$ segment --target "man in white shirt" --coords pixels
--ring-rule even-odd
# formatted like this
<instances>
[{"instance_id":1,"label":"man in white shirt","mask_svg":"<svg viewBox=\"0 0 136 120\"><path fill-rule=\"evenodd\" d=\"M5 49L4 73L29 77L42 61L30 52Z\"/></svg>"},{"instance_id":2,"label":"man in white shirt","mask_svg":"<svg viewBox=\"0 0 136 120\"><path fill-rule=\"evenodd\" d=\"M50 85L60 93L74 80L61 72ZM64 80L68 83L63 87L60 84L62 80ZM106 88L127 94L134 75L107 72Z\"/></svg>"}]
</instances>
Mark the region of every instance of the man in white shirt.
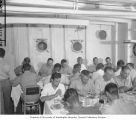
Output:
<instances>
[{"instance_id":1,"label":"man in white shirt","mask_svg":"<svg viewBox=\"0 0 136 120\"><path fill-rule=\"evenodd\" d=\"M132 82L130 76L130 70L128 66L123 66L121 70L121 72L119 76L115 77L115 80L119 88L120 93L121 92L125 92L132 88Z\"/></svg>"},{"instance_id":2,"label":"man in white shirt","mask_svg":"<svg viewBox=\"0 0 136 120\"><path fill-rule=\"evenodd\" d=\"M104 92L104 89L107 84L111 82L115 83L113 82L115 82L113 78L114 74L113 69L112 67L106 67L104 70L104 75L103 76L99 78L94 81L95 87L95 91L97 95L99 95Z\"/></svg>"},{"instance_id":3,"label":"man in white shirt","mask_svg":"<svg viewBox=\"0 0 136 120\"><path fill-rule=\"evenodd\" d=\"M120 115L125 114L129 114L127 115L132 114L136 114L136 107L134 103L129 101L125 101L119 97L119 95L118 90L119 92L117 85L113 83L110 83L105 86L105 91L107 98L107 103L103 105L103 107L101 109L102 114L106 114L113 115L111 114L115 115L120 114Z\"/></svg>"},{"instance_id":4,"label":"man in white shirt","mask_svg":"<svg viewBox=\"0 0 136 120\"><path fill-rule=\"evenodd\" d=\"M12 108L11 104L12 105L10 98L11 94L11 84L13 79L14 81L15 75L15 74L9 65L5 62L4 58L5 54L5 50L2 48L0 48L0 82L1 90L0 90L3 95L3 98L0 98L0 101L2 101L4 102L0 104L4 106L5 107L1 107L5 109L1 111L5 113L3 114L11 114L12 112L11 108Z\"/></svg>"},{"instance_id":5,"label":"man in white shirt","mask_svg":"<svg viewBox=\"0 0 136 120\"><path fill-rule=\"evenodd\" d=\"M44 87L42 92L41 93L41 101L44 102L45 102L44 110L44 114L52 114L50 110L51 105L54 104L54 103L57 99L58 101L62 99L65 92L65 88L63 84L60 83L61 79L61 74L56 72L52 74L51 79L51 83L46 84Z\"/></svg>"},{"instance_id":6,"label":"man in white shirt","mask_svg":"<svg viewBox=\"0 0 136 120\"><path fill-rule=\"evenodd\" d=\"M104 70L104 65L102 63L98 63L100 64L97 64L96 68L96 72L93 73L92 78L94 81L99 78L103 76L104 75L104 71L103 68Z\"/></svg>"}]
</instances>

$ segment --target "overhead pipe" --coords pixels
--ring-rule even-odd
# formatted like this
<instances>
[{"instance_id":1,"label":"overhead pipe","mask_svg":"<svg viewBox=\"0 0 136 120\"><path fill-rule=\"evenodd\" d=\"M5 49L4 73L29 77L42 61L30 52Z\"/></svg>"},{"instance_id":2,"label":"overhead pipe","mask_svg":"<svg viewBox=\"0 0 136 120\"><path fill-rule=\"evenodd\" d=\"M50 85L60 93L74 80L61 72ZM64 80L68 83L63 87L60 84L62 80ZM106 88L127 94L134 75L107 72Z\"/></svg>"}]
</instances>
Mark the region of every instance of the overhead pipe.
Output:
<instances>
[{"instance_id":1,"label":"overhead pipe","mask_svg":"<svg viewBox=\"0 0 136 120\"><path fill-rule=\"evenodd\" d=\"M43 14L47 13L54 14L61 14L68 15L72 14L75 15L73 14L77 15L75 14L80 15L93 15L108 16L121 16L136 17L136 12L120 11L114 11L110 10L112 11L102 10L76 10L76 11L72 9L60 9L48 8L44 8L28 7L23 7L13 6L9 6L7 5L6 9L8 14L9 11L10 13L15 12L26 13L30 13L35 14L33 13Z\"/></svg>"}]
</instances>

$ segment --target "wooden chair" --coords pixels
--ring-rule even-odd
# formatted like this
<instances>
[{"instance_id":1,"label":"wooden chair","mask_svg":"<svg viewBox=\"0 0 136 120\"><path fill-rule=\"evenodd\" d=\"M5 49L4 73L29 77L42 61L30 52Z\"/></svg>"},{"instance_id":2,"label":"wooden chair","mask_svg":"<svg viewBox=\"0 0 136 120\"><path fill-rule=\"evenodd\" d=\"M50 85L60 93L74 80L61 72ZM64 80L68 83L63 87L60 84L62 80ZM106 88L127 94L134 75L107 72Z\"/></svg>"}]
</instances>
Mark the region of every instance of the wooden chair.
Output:
<instances>
[{"instance_id":1,"label":"wooden chair","mask_svg":"<svg viewBox=\"0 0 136 120\"><path fill-rule=\"evenodd\" d=\"M22 105L23 110L21 110L25 113L23 114L41 114L41 109L39 99L40 101L40 92L41 94L40 87L37 85L33 86L29 86L25 87L24 91L23 100L23 107Z\"/></svg>"}]
</instances>

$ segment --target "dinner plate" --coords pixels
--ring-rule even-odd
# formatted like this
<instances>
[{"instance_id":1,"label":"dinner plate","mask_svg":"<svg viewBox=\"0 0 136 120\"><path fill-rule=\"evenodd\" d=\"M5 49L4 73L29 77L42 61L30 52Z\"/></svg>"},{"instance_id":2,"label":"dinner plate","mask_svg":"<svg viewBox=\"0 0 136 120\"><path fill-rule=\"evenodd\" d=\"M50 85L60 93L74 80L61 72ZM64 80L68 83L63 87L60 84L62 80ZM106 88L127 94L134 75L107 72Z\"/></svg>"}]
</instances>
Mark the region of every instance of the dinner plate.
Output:
<instances>
[{"instance_id":1,"label":"dinner plate","mask_svg":"<svg viewBox=\"0 0 136 120\"><path fill-rule=\"evenodd\" d=\"M59 110L63 108L65 106L61 104L54 104L49 107L53 110Z\"/></svg>"}]
</instances>

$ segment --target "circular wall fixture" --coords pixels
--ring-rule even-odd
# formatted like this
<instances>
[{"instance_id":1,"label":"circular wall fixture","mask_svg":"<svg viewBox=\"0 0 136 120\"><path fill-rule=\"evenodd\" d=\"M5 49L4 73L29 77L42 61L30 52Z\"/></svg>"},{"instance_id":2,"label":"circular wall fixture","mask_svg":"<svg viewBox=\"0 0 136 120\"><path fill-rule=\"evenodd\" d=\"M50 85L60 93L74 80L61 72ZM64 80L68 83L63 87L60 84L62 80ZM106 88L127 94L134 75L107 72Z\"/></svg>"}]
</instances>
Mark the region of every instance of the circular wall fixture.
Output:
<instances>
[{"instance_id":1,"label":"circular wall fixture","mask_svg":"<svg viewBox=\"0 0 136 120\"><path fill-rule=\"evenodd\" d=\"M135 57L136 55L136 42L133 46L133 53Z\"/></svg>"},{"instance_id":2,"label":"circular wall fixture","mask_svg":"<svg viewBox=\"0 0 136 120\"><path fill-rule=\"evenodd\" d=\"M97 37L102 40L105 40L107 36L107 32L104 30L101 30L97 31Z\"/></svg>"},{"instance_id":3,"label":"circular wall fixture","mask_svg":"<svg viewBox=\"0 0 136 120\"><path fill-rule=\"evenodd\" d=\"M39 52L43 52L43 51L47 50L47 45L46 41L42 40L38 40L37 45L37 49Z\"/></svg>"},{"instance_id":4,"label":"circular wall fixture","mask_svg":"<svg viewBox=\"0 0 136 120\"><path fill-rule=\"evenodd\" d=\"M78 41L73 40L72 45L72 50L75 52L80 52L82 49L82 43L81 42L77 40Z\"/></svg>"}]
</instances>

